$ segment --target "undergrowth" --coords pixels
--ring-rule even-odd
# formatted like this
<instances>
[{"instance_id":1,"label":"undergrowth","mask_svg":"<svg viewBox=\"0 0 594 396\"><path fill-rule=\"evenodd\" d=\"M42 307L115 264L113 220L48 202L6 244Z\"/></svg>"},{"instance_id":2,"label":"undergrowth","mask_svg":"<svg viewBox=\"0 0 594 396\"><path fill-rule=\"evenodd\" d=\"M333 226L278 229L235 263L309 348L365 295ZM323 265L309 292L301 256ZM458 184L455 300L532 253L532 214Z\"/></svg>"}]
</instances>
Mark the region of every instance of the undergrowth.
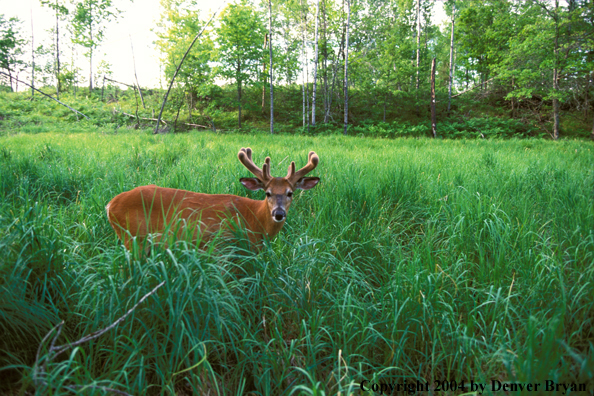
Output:
<instances>
[{"instance_id":1,"label":"undergrowth","mask_svg":"<svg viewBox=\"0 0 594 396\"><path fill-rule=\"evenodd\" d=\"M359 394L361 381L372 383L455 380L489 383L492 379L521 383L576 382L594 389L594 144L581 141L380 139L334 136L305 137L200 133L155 136L145 132L121 131L115 136L95 127L96 132L19 134L0 137L0 375L3 388L57 395L71 393L67 387L89 394L107 394L89 385L110 387L133 394ZM258 164L271 155L273 175L284 176L290 159L303 166L310 150L318 152L320 164L313 174L322 178L316 189L296 194L283 231L260 254L238 251L198 251L186 244L166 249L155 245L149 258L141 262L123 248L107 221L104 206L116 194L147 183L208 193L231 193L261 199L263 194L243 190L237 178L249 175L237 159L238 148L251 146ZM113 330L57 359L48 359L49 342L41 340L60 320L66 322L57 344L74 341L113 323L162 280L167 283ZM35 365L37 349L41 345L40 361ZM46 370L40 383L40 366Z\"/></svg>"}]
</instances>

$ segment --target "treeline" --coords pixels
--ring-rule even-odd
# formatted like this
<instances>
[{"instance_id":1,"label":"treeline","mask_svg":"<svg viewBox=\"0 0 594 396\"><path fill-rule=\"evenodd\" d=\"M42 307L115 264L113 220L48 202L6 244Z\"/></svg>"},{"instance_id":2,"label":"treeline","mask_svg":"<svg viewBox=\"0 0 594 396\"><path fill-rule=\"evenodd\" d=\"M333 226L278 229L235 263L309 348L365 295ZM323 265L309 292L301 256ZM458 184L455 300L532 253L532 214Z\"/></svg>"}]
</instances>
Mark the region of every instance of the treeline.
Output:
<instances>
[{"instance_id":1,"label":"treeline","mask_svg":"<svg viewBox=\"0 0 594 396\"><path fill-rule=\"evenodd\" d=\"M259 120L269 122L272 133L274 117L309 129L321 124L344 125L345 134L354 124L388 122L405 117L415 123L428 122L431 105L436 105L437 121L480 115L507 117L536 125L556 139L561 135L564 119L586 132L586 124L594 136L591 95L594 65L594 5L592 1L527 0L461 1L450 0L442 3L447 17L444 23L436 26L437 1L427 0L271 0L258 3L242 0L227 4L213 19L192 0L162 0L157 43L166 80L171 80L191 42L198 37L176 76L169 111L213 117L223 110L236 112L237 126L259 111ZM93 54L100 42L106 22L117 17L118 12L109 0L87 0L69 4L56 0L44 2L56 13L55 45L46 49L52 56L38 76L46 85L52 77L57 92L78 85L75 65L61 62L61 24L69 26L70 44L84 46L90 64L89 89L93 87ZM10 72L28 65L15 55L1 66ZM289 121L279 113L287 102L300 104ZM285 95L284 102L274 108L274 87L279 87ZM434 80L436 103L430 100L433 58L435 62ZM234 94L221 95L221 83L233 86ZM471 98L478 105L472 110L460 98ZM11 23L2 18L3 34ZM103 65L103 74L110 76L108 66Z\"/></svg>"}]
</instances>

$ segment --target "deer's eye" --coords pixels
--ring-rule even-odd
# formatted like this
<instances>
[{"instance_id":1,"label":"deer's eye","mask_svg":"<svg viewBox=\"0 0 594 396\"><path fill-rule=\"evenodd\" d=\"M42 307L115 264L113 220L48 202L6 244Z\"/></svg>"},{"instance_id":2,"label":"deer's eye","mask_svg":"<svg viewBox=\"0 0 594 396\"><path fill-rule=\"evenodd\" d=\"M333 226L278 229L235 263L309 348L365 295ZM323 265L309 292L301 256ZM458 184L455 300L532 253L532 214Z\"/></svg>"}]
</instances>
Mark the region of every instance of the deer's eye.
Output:
<instances>
[{"instance_id":1,"label":"deer's eye","mask_svg":"<svg viewBox=\"0 0 594 396\"><path fill-rule=\"evenodd\" d=\"M272 194L270 192L266 192L266 197L269 197L267 198L271 197Z\"/></svg>"},{"instance_id":2,"label":"deer's eye","mask_svg":"<svg viewBox=\"0 0 594 396\"><path fill-rule=\"evenodd\" d=\"M287 197L292 197L293 196L293 192L288 192L287 195Z\"/></svg>"}]
</instances>

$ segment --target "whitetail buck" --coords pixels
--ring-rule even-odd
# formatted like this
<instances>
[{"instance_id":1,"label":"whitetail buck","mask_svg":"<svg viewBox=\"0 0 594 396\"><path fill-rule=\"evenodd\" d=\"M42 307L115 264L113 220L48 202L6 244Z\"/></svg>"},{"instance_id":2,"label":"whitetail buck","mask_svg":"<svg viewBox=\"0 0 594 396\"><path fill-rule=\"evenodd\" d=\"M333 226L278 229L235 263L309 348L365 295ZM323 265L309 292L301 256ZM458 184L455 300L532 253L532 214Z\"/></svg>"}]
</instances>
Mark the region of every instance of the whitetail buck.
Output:
<instances>
[{"instance_id":1,"label":"whitetail buck","mask_svg":"<svg viewBox=\"0 0 594 396\"><path fill-rule=\"evenodd\" d=\"M309 153L308 162L301 170L295 171L295 163L291 162L286 177L272 177L270 173L270 157L266 158L262 168L257 167L252 160L252 150L243 148L237 153L240 161L256 178L240 178L240 182L249 190L256 191L261 189L265 190L266 198L262 201L226 194L214 195L160 187L154 185L142 186L118 195L111 200L106 207L109 222L127 249L131 251L134 237L140 247L149 234L153 234L157 241L173 234L176 238L189 237L203 245L220 231L227 231L224 227L233 229L238 225L246 231L251 243L259 247L264 238L272 239L283 227L295 189L309 190L319 182L319 177L304 177L318 165L319 158L313 151Z\"/></svg>"}]
</instances>

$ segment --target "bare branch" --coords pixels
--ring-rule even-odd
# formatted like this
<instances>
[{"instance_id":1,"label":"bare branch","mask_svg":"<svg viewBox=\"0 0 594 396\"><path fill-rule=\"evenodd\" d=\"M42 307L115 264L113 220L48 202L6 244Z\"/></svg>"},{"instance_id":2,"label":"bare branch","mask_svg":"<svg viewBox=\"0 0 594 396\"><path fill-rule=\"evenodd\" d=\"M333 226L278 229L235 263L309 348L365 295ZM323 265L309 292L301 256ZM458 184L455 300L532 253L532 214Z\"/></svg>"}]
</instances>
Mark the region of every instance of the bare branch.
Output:
<instances>
[{"instance_id":1,"label":"bare branch","mask_svg":"<svg viewBox=\"0 0 594 396\"><path fill-rule=\"evenodd\" d=\"M55 347L54 345L61 332L64 322L63 320L55 326L48 332L39 345L33 369L33 380L36 386L42 384L46 386L49 384L46 381L38 377L38 366L40 358L40 353L42 346L49 338L53 332L58 329L51 342L47 357L41 372L45 374L47 363L55 358L55 357L69 349L99 337L108 331L116 327L121 322L127 318L138 306L165 284L165 281L163 281L145 295L131 308L122 316L109 326L103 329L90 334L72 343ZM75 393L79 393L78 389L97 389L116 394L126 396L131 396L128 393L111 388L98 385L64 385L65 388Z\"/></svg>"},{"instance_id":2,"label":"bare branch","mask_svg":"<svg viewBox=\"0 0 594 396\"><path fill-rule=\"evenodd\" d=\"M31 85L12 76L4 72L0 71L0 74L2 74L8 77L26 85L45 96L48 97L53 100L75 112L83 116L88 119L89 119L89 117L82 113L77 110L76 110L57 99L56 99L45 93L35 88Z\"/></svg>"},{"instance_id":3,"label":"bare branch","mask_svg":"<svg viewBox=\"0 0 594 396\"><path fill-rule=\"evenodd\" d=\"M33 380L36 384L40 382L37 378L37 371L40 353L42 347L45 343L51 334L58 328L57 336L59 335L64 324L63 320L53 327L45 336L42 340L38 347L35 363L33 367ZM52 346L57 337L56 335L52 341ZM45 363L42 372L45 372Z\"/></svg>"},{"instance_id":4,"label":"bare branch","mask_svg":"<svg viewBox=\"0 0 594 396\"><path fill-rule=\"evenodd\" d=\"M226 2L225 0L217 10L212 16L200 32L196 35L188 48L185 53L177 67L175 72L171 80L163 101L159 115L157 119L157 123L155 129L154 134L157 134L159 129L159 125L165 105L173 84L178 73L185 59L189 53L193 46L197 40L203 33L210 24L220 9Z\"/></svg>"},{"instance_id":5,"label":"bare branch","mask_svg":"<svg viewBox=\"0 0 594 396\"><path fill-rule=\"evenodd\" d=\"M464 94L475 89L476 88L493 80L495 77L492 78L485 81L481 84L478 84L462 92L452 96L452 98L454 98Z\"/></svg>"},{"instance_id":6,"label":"bare branch","mask_svg":"<svg viewBox=\"0 0 594 396\"><path fill-rule=\"evenodd\" d=\"M152 121L157 121L157 119L153 118L138 117L140 118L138 119ZM132 118L136 118L136 116L122 111L119 112L127 116ZM167 124L165 120L161 119L160 122L164 124L166 126Z\"/></svg>"},{"instance_id":7,"label":"bare branch","mask_svg":"<svg viewBox=\"0 0 594 396\"><path fill-rule=\"evenodd\" d=\"M114 80L109 78L105 76L104 75L104 79L118 84L127 86L128 87L136 89L136 86Z\"/></svg>"},{"instance_id":8,"label":"bare branch","mask_svg":"<svg viewBox=\"0 0 594 396\"><path fill-rule=\"evenodd\" d=\"M152 290L141 298L137 303L122 316L114 322L109 326L103 329L90 334L82 338L75 342L53 348L49 352L56 352L54 357L59 355L69 349L99 337L110 330L114 328L128 316L145 300L150 296L156 292L160 287L164 285L165 281L164 281L159 284Z\"/></svg>"}]
</instances>

